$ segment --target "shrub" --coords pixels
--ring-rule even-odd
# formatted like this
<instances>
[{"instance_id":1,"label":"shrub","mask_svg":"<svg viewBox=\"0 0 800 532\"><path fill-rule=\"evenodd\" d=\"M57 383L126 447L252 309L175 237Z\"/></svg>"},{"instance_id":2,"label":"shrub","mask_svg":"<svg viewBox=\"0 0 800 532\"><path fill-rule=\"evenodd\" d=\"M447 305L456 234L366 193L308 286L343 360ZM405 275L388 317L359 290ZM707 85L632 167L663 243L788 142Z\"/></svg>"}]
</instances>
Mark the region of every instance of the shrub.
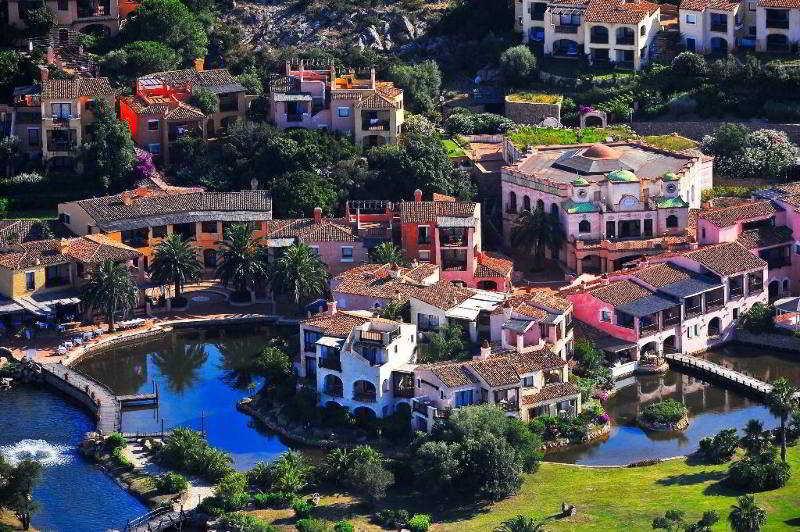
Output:
<instances>
[{"instance_id":1,"label":"shrub","mask_svg":"<svg viewBox=\"0 0 800 532\"><path fill-rule=\"evenodd\" d=\"M244 474L236 472L231 472L224 476L214 488L214 496L222 507L227 511L231 511L240 509L244 507L249 503L250 497L247 488L247 481Z\"/></svg>"},{"instance_id":2,"label":"shrub","mask_svg":"<svg viewBox=\"0 0 800 532\"><path fill-rule=\"evenodd\" d=\"M414 514L409 520L407 524L410 531L413 532L426 532L429 528L431 524L431 519L430 515L424 514Z\"/></svg>"},{"instance_id":3,"label":"shrub","mask_svg":"<svg viewBox=\"0 0 800 532\"><path fill-rule=\"evenodd\" d=\"M699 453L703 458L711 463L720 464L724 463L732 459L739 445L739 440L736 429L724 429L712 437L703 438L699 443Z\"/></svg>"},{"instance_id":4,"label":"shrub","mask_svg":"<svg viewBox=\"0 0 800 532\"><path fill-rule=\"evenodd\" d=\"M731 464L728 473L728 480L733 486L749 492L770 490L783 487L788 481L791 475L790 465L777 459L778 451L774 446L763 453L746 457Z\"/></svg>"},{"instance_id":5,"label":"shrub","mask_svg":"<svg viewBox=\"0 0 800 532\"><path fill-rule=\"evenodd\" d=\"M286 508L291 504L295 497L295 495L291 493L275 492L269 492L267 493L256 493L251 496L251 501L254 506L260 509L273 508Z\"/></svg>"},{"instance_id":6,"label":"shrub","mask_svg":"<svg viewBox=\"0 0 800 532\"><path fill-rule=\"evenodd\" d=\"M330 529L324 521L317 519L308 518L304 518L297 521L295 524L296 529L300 532L328 532Z\"/></svg>"},{"instance_id":7,"label":"shrub","mask_svg":"<svg viewBox=\"0 0 800 532\"><path fill-rule=\"evenodd\" d=\"M26 173L21 173L11 177L9 180L11 184L18 185L33 185L42 183L45 179L44 175L34 172L28 172Z\"/></svg>"},{"instance_id":8,"label":"shrub","mask_svg":"<svg viewBox=\"0 0 800 532\"><path fill-rule=\"evenodd\" d=\"M355 529L353 525L347 521L342 520L334 523L334 532L355 532Z\"/></svg>"},{"instance_id":9,"label":"shrub","mask_svg":"<svg viewBox=\"0 0 800 532\"><path fill-rule=\"evenodd\" d=\"M134 466L130 461L123 453L125 447L117 447L112 450L111 456L113 460L117 466L127 470L132 470Z\"/></svg>"},{"instance_id":10,"label":"shrub","mask_svg":"<svg viewBox=\"0 0 800 532\"><path fill-rule=\"evenodd\" d=\"M308 518L315 505L311 501L299 499L296 499L292 504L292 508L296 516L300 519L304 519Z\"/></svg>"},{"instance_id":11,"label":"shrub","mask_svg":"<svg viewBox=\"0 0 800 532\"><path fill-rule=\"evenodd\" d=\"M762 303L755 303L750 309L741 316L740 322L739 326L743 328L747 331L753 334L762 334L770 332L775 329L773 318L775 314L775 309L770 305L766 305Z\"/></svg>"},{"instance_id":12,"label":"shrub","mask_svg":"<svg viewBox=\"0 0 800 532\"><path fill-rule=\"evenodd\" d=\"M327 455L321 467L322 475L330 481L339 485L343 486L373 502L384 497L387 488L394 483L394 476L386 466L386 461L381 453L369 446L363 445L352 450L342 449L335 449Z\"/></svg>"},{"instance_id":13,"label":"shrub","mask_svg":"<svg viewBox=\"0 0 800 532\"><path fill-rule=\"evenodd\" d=\"M529 82L536 69L536 58L531 51L526 45L519 45L506 49L500 56L500 68L506 80L511 84L517 86L523 85Z\"/></svg>"},{"instance_id":14,"label":"shrub","mask_svg":"<svg viewBox=\"0 0 800 532\"><path fill-rule=\"evenodd\" d=\"M165 440L159 454L159 459L167 466L186 473L200 475L211 481L218 481L228 474L233 472L231 456L218 449L211 447L199 432L185 428L178 428L173 430Z\"/></svg>"},{"instance_id":15,"label":"shrub","mask_svg":"<svg viewBox=\"0 0 800 532\"><path fill-rule=\"evenodd\" d=\"M234 532L276 532L277 528L260 518L256 516L242 512L236 512L223 515L218 522L217 530L224 530Z\"/></svg>"},{"instance_id":16,"label":"shrub","mask_svg":"<svg viewBox=\"0 0 800 532\"><path fill-rule=\"evenodd\" d=\"M386 529L399 529L407 526L410 517L409 512L403 509L386 509L375 513L372 519L374 523Z\"/></svg>"},{"instance_id":17,"label":"shrub","mask_svg":"<svg viewBox=\"0 0 800 532\"><path fill-rule=\"evenodd\" d=\"M166 474L161 476L156 479L156 486L159 492L163 494L169 494L180 493L188 489L189 483L185 477L175 472L169 472Z\"/></svg>"},{"instance_id":18,"label":"shrub","mask_svg":"<svg viewBox=\"0 0 800 532\"><path fill-rule=\"evenodd\" d=\"M200 89L195 91L190 99L190 103L196 107L205 114L208 115L218 111L219 105L219 99L217 95L206 89Z\"/></svg>"},{"instance_id":19,"label":"shrub","mask_svg":"<svg viewBox=\"0 0 800 532\"><path fill-rule=\"evenodd\" d=\"M121 447L125 447L127 443L124 437L121 433L117 432L112 432L105 440L105 444L106 448L111 449L115 449Z\"/></svg>"},{"instance_id":20,"label":"shrub","mask_svg":"<svg viewBox=\"0 0 800 532\"><path fill-rule=\"evenodd\" d=\"M677 423L681 419L687 414L686 406L682 403L673 399L666 399L646 406L641 413L641 418L645 421L650 423L671 424Z\"/></svg>"}]
</instances>

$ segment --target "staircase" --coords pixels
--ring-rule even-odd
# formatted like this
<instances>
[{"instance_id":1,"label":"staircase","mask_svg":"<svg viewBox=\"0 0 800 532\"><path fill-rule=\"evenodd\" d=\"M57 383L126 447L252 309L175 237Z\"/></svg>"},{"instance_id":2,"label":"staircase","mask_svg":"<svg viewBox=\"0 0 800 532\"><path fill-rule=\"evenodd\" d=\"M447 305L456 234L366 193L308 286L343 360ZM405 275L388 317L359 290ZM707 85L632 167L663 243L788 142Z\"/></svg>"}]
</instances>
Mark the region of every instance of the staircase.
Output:
<instances>
[{"instance_id":1,"label":"staircase","mask_svg":"<svg viewBox=\"0 0 800 532\"><path fill-rule=\"evenodd\" d=\"M657 33L655 38L650 45L649 52L650 62L670 63L681 51L680 40L680 32L676 29L674 30L662 30Z\"/></svg>"}]
</instances>

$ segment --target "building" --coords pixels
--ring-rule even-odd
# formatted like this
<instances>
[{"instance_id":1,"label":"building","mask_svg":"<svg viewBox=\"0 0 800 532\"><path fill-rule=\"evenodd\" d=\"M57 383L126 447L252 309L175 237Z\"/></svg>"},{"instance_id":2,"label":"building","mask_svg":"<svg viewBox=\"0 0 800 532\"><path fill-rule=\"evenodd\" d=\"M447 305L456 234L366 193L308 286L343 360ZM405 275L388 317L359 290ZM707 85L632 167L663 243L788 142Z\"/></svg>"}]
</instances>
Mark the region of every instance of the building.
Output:
<instances>
[{"instance_id":1,"label":"building","mask_svg":"<svg viewBox=\"0 0 800 532\"><path fill-rule=\"evenodd\" d=\"M502 168L502 194L504 199L503 230L505 241L509 246L512 229L522 210L539 209L558 217L564 232L565 247L557 252L557 258L579 274L586 272L610 272L643 255L659 254L674 248L687 247L694 236L687 234L690 208L700 208L700 192L712 186L712 159L693 153L673 152L655 148L639 142L617 142L607 144L556 146L545 146L533 149L515 164Z\"/></svg>"},{"instance_id":2,"label":"building","mask_svg":"<svg viewBox=\"0 0 800 532\"><path fill-rule=\"evenodd\" d=\"M0 315L6 323L20 320L22 315L70 321L76 320L85 309L81 305L79 288L87 281L91 269L102 262L109 260L128 264L132 267L140 255L135 249L100 235L87 235L79 237L21 241L12 245L4 240L0 260L0 295L6 300L0 302ZM143 270L131 269L139 281L144 279ZM3 233L14 230L14 223L3 228Z\"/></svg>"},{"instance_id":3,"label":"building","mask_svg":"<svg viewBox=\"0 0 800 532\"><path fill-rule=\"evenodd\" d=\"M660 28L660 9L658 5L644 0L522 0L522 24L523 42L541 45L545 54L564 58L586 58L592 64L613 65L623 68L638 70L649 63L651 46Z\"/></svg>"},{"instance_id":4,"label":"building","mask_svg":"<svg viewBox=\"0 0 800 532\"><path fill-rule=\"evenodd\" d=\"M432 285L440 280L440 271L438 266L427 263L417 263L407 268L391 264L379 264L371 263L357 266L342 273L332 279L330 284L332 296L340 309L362 310L379 309L393 302L407 304L410 297L416 289Z\"/></svg>"},{"instance_id":5,"label":"building","mask_svg":"<svg viewBox=\"0 0 800 532\"><path fill-rule=\"evenodd\" d=\"M679 26L682 44L689 51L708 54L721 55L740 47L745 48L755 48L756 38L756 30L755 11L750 11L748 7L756 5L755 1L748 2L746 7L744 2L725 0L682 0L679 5Z\"/></svg>"},{"instance_id":6,"label":"building","mask_svg":"<svg viewBox=\"0 0 800 532\"><path fill-rule=\"evenodd\" d=\"M300 321L300 354L297 366L298 373L308 381L314 383L319 394L321 406L337 405L349 409L355 416L384 417L395 412L399 405L404 404L407 412L414 389L412 377L417 348L416 329L414 325L373 317L369 311L338 311L335 303L331 303L327 312Z\"/></svg>"},{"instance_id":7,"label":"building","mask_svg":"<svg viewBox=\"0 0 800 532\"><path fill-rule=\"evenodd\" d=\"M311 247L318 255L332 276L336 276L349 269L368 261L368 251L356 225L350 223L347 219L337 218L323 218L321 208L315 208L313 218L274 220L267 223L266 238L267 245L271 248L273 257L277 256L281 249L296 243L301 242Z\"/></svg>"},{"instance_id":8,"label":"building","mask_svg":"<svg viewBox=\"0 0 800 532\"><path fill-rule=\"evenodd\" d=\"M767 277L767 263L740 244L735 242L707 246L687 252L667 254L644 261L638 268L621 271L565 292L574 305L575 318L627 344L616 352L627 351L628 359L636 361L670 352L695 353L730 340L739 316L756 303L766 303L767 299L764 283Z\"/></svg>"},{"instance_id":9,"label":"building","mask_svg":"<svg viewBox=\"0 0 800 532\"><path fill-rule=\"evenodd\" d=\"M205 267L212 270L216 267L218 243L222 238L227 225L241 223L250 224L256 237L263 237L266 233L266 225L271 220L272 210L271 198L268 191L258 190L235 192L208 192L200 188L171 187L158 180L149 185L115 195L81 200L59 204L59 218L70 230L79 235L104 234L110 239L134 248L142 254L144 268L148 267L156 246L166 235L177 234L192 240Z\"/></svg>"},{"instance_id":10,"label":"building","mask_svg":"<svg viewBox=\"0 0 800 532\"><path fill-rule=\"evenodd\" d=\"M296 63L287 60L285 76L280 76L270 84L270 120L281 129L292 127L329 130L351 136L358 145L366 147L395 143L401 131L404 120L403 91L390 82L376 80L374 68L370 72L369 77L360 77L353 71L339 75L332 64L320 69L308 68L304 60Z\"/></svg>"},{"instance_id":11,"label":"building","mask_svg":"<svg viewBox=\"0 0 800 532\"><path fill-rule=\"evenodd\" d=\"M415 392L412 407L412 423L415 430L430 431L436 420L448 417L453 409L476 404L496 404L510 415L526 421L540 415L577 415L581 410L580 390L569 381L569 369L566 361L546 348L522 353L515 351L504 351L494 352L490 346L484 346L472 360L462 360L419 365L414 371Z\"/></svg>"},{"instance_id":12,"label":"building","mask_svg":"<svg viewBox=\"0 0 800 532\"><path fill-rule=\"evenodd\" d=\"M788 53L794 50L800 40L800 4L789 0L758 0L755 7L756 13L756 50L761 51L780 53ZM752 3L748 1L748 9Z\"/></svg>"},{"instance_id":13,"label":"building","mask_svg":"<svg viewBox=\"0 0 800 532\"><path fill-rule=\"evenodd\" d=\"M124 4L126 13L133 11L138 4L127 0L120 2L116 0L46 0L42 2L26 0L7 0L7 20L9 25L18 28L25 28L30 11L38 8L43 4L53 12L56 25L85 33L106 36L114 35L119 32L120 22L120 3Z\"/></svg>"},{"instance_id":14,"label":"building","mask_svg":"<svg viewBox=\"0 0 800 532\"><path fill-rule=\"evenodd\" d=\"M128 124L135 143L165 163L169 163L171 146L180 138L187 135L207 139L223 134L230 125L245 118L249 102L245 89L227 69L204 70L204 59L196 59L194 68L181 70L155 73L137 79L133 95L120 98L120 118ZM208 91L216 95L219 101L217 109L207 115L193 104L193 96L200 91Z\"/></svg>"}]
</instances>

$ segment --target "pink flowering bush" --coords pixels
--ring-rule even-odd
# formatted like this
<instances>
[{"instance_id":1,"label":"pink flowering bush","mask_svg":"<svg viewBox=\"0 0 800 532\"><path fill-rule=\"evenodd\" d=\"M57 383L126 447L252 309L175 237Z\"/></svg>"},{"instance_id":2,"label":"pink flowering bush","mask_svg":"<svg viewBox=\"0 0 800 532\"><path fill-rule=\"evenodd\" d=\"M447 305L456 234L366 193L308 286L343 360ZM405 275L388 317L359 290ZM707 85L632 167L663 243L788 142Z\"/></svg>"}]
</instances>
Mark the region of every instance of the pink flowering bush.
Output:
<instances>
[{"instance_id":1,"label":"pink flowering bush","mask_svg":"<svg viewBox=\"0 0 800 532\"><path fill-rule=\"evenodd\" d=\"M133 169L134 175L137 180L151 177L155 173L156 169L153 161L152 154L143 150L136 150L136 160Z\"/></svg>"}]
</instances>

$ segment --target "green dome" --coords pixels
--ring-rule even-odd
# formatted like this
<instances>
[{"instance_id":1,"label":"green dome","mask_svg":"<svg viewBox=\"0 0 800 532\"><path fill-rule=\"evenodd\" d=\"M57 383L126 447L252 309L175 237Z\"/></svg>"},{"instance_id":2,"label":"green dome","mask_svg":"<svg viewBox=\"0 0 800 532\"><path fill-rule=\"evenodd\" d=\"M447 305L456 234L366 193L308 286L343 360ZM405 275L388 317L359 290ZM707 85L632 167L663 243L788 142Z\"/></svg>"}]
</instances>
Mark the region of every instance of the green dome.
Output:
<instances>
[{"instance_id":1,"label":"green dome","mask_svg":"<svg viewBox=\"0 0 800 532\"><path fill-rule=\"evenodd\" d=\"M585 178L581 177L577 177L572 183L573 186L581 187L588 186L591 184Z\"/></svg>"},{"instance_id":2,"label":"green dome","mask_svg":"<svg viewBox=\"0 0 800 532\"><path fill-rule=\"evenodd\" d=\"M662 176L662 180L665 181L679 181L680 178L674 173L672 172L667 172Z\"/></svg>"},{"instance_id":3,"label":"green dome","mask_svg":"<svg viewBox=\"0 0 800 532\"><path fill-rule=\"evenodd\" d=\"M614 170L607 175L608 182L618 183L635 182L639 181L638 177L632 172L627 170Z\"/></svg>"}]
</instances>

